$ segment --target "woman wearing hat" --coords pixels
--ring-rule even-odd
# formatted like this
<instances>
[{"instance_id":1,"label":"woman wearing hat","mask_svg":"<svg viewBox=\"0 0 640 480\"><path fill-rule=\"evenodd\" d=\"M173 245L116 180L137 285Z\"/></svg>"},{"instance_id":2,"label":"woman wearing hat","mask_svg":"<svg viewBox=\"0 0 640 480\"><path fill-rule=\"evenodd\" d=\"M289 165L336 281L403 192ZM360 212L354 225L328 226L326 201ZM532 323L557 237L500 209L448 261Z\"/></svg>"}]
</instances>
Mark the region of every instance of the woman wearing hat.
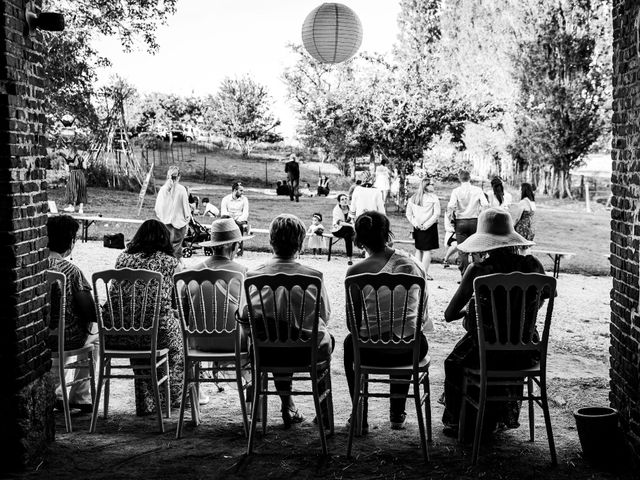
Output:
<instances>
[{"instance_id":1,"label":"woman wearing hat","mask_svg":"<svg viewBox=\"0 0 640 480\"><path fill-rule=\"evenodd\" d=\"M473 282L476 277L497 273L521 272L526 273L545 273L542 264L533 256L523 256L518 253L519 248L530 246L534 244L515 232L510 214L500 208L489 208L479 215L477 232L457 246L460 251L474 255L474 259L465 272L458 288L445 311L445 321L451 322L462 318L467 332L457 344L445 361L445 383L444 398L445 412L443 416L444 434L450 436L457 436L458 421L461 405L461 389L464 368L477 364L479 356L475 322L475 302L473 298ZM484 423L484 432L492 432L496 427L507 428L517 428L520 408L519 402L513 401L491 402L487 404ZM518 353L518 357L500 357L499 362L512 364L516 362L524 367L534 364L536 359L529 354L523 356ZM517 387L501 387L511 391ZM481 302L481 308L490 307ZM474 421L466 424L473 427Z\"/></svg>"}]
</instances>

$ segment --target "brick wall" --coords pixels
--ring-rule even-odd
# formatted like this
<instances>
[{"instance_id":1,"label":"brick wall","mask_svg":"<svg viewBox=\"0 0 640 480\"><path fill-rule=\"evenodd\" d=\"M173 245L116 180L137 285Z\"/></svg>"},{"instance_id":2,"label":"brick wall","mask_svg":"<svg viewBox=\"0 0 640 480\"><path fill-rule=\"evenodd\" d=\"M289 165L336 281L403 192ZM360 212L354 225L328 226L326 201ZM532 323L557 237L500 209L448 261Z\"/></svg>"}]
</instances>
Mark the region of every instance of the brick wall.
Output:
<instances>
[{"instance_id":1,"label":"brick wall","mask_svg":"<svg viewBox=\"0 0 640 480\"><path fill-rule=\"evenodd\" d=\"M50 368L50 354L43 343L46 333L44 320L48 310L43 272L46 267L46 215L44 208L47 199L43 158L45 151L42 78L41 67L42 36L39 32L29 37L24 36L26 0L1 0L0 5L0 306L0 417L1 435L5 446L0 451L0 471L24 468L37 460L54 435L53 402L54 398L52 386L46 374ZM35 7L38 11L42 1L35 1Z\"/></svg>"},{"instance_id":2,"label":"brick wall","mask_svg":"<svg viewBox=\"0 0 640 480\"><path fill-rule=\"evenodd\" d=\"M639 284L640 206L640 53L636 44L637 18L640 13L640 3L636 0L613 0L614 37L613 54L613 140L612 149L613 171L612 175L611 254L611 272L613 279L613 288L611 294L611 332L610 399L612 406L620 411L621 422L636 458L640 458L640 343Z\"/></svg>"}]
</instances>

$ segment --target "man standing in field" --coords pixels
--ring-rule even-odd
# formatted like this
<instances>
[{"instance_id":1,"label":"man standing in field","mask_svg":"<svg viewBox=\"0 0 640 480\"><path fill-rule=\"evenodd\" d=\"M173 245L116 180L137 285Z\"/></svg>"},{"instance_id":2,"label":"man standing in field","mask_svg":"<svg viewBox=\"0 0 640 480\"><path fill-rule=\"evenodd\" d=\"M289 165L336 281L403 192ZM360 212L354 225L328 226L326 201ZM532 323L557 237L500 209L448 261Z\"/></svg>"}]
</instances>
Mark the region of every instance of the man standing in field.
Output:
<instances>
[{"instance_id":1,"label":"man standing in field","mask_svg":"<svg viewBox=\"0 0 640 480\"><path fill-rule=\"evenodd\" d=\"M285 173L287 173L289 188L290 200L293 201L295 196L295 201L299 202L300 193L299 191L300 169L297 160L296 156L293 152L290 156L290 160L285 164Z\"/></svg>"},{"instance_id":2,"label":"man standing in field","mask_svg":"<svg viewBox=\"0 0 640 480\"><path fill-rule=\"evenodd\" d=\"M191 208L188 199L188 194L187 190L183 185L179 184L180 176L180 172L178 166L170 166L167 172L167 179L164 185L159 190L155 205L155 212L158 218L169 230L175 257L179 259L182 257L182 245L188 226L189 221L191 217Z\"/></svg>"},{"instance_id":3,"label":"man standing in field","mask_svg":"<svg viewBox=\"0 0 640 480\"><path fill-rule=\"evenodd\" d=\"M221 218L227 216L233 219L240 229L243 235L247 234L249 230L248 220L249 212L249 203L247 197L243 195L244 191L243 185L239 182L235 182L232 186L232 193L226 196L222 199L220 211ZM241 256L243 253L243 243L241 242L237 256Z\"/></svg>"},{"instance_id":4,"label":"man standing in field","mask_svg":"<svg viewBox=\"0 0 640 480\"><path fill-rule=\"evenodd\" d=\"M455 227L456 243L460 244L468 237L476 232L477 226L477 222L480 212L489 206L488 201L480 187L472 186L470 182L470 173L465 170L461 170L458 175L461 185L453 190L447 207L447 214L451 222ZM459 251L459 269L463 275L469 263L467 254Z\"/></svg>"}]
</instances>

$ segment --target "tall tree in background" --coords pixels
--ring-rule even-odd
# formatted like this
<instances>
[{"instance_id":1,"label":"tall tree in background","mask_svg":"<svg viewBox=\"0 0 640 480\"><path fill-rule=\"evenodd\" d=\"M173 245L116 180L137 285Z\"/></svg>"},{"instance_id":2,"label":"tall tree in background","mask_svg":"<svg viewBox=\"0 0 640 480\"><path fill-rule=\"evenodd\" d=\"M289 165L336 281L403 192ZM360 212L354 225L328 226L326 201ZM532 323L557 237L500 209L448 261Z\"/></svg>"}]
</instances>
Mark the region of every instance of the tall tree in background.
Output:
<instances>
[{"instance_id":1,"label":"tall tree in background","mask_svg":"<svg viewBox=\"0 0 640 480\"><path fill-rule=\"evenodd\" d=\"M552 192L557 198L570 196L570 170L581 164L585 156L606 130L608 110L607 105L610 74L610 59L606 39L610 37L609 27L610 17L609 6L607 0L574 0L549 3L539 0L529 20L535 28L532 37L523 39L517 47L514 60L515 76L519 89L515 120L515 133L509 149L521 168L531 167L535 170L549 166L553 170Z\"/></svg>"},{"instance_id":2,"label":"tall tree in background","mask_svg":"<svg viewBox=\"0 0 640 480\"><path fill-rule=\"evenodd\" d=\"M272 101L266 87L247 76L238 79L227 78L223 80L215 97L209 99L209 107L205 117L205 122L211 126L212 130L224 136L237 143L244 157L249 156L255 145L260 142L272 143L279 142L282 138L275 130L280 124L271 111Z\"/></svg>"}]
</instances>

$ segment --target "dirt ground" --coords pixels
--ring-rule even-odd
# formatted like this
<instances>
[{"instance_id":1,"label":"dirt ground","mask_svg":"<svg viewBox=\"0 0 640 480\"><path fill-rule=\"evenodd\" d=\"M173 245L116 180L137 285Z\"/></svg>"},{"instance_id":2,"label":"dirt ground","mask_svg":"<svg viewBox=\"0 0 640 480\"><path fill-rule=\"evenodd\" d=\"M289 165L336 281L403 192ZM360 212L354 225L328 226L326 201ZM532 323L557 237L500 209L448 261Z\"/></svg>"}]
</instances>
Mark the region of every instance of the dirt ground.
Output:
<instances>
[{"instance_id":1,"label":"dirt ground","mask_svg":"<svg viewBox=\"0 0 640 480\"><path fill-rule=\"evenodd\" d=\"M430 335L433 441L429 446L432 461L425 466L419 448L419 437L413 404L407 403L408 425L404 431L390 431L388 420L388 400L370 401L370 434L355 439L353 459L346 458L347 431L345 425L350 412L350 402L342 364L342 341L346 335L343 283L347 261L339 257L330 261L303 256L301 261L324 272L332 309L330 328L337 341L332 363L336 432L329 440L330 457L320 455L320 444L311 401L301 400L297 402L307 421L286 431L282 427L277 399L270 399L267 436L258 435L254 454L247 457L236 388L229 383L221 393L210 383L204 387L212 401L201 409L203 423L196 427L186 421L182 440L174 439L178 413L175 409L170 419L165 419L166 433L158 434L155 417L136 418L132 382L123 380L112 382L109 419L99 418L97 434L88 434L90 415L73 415L74 433L65 434L63 416L58 412L56 440L38 466L14 478L43 479L114 479L140 477L163 479L202 478L419 478L448 479L456 478L519 479L618 479L637 478L623 450L613 466L606 469L589 464L583 458L572 412L581 406L608 406L609 293L612 278L560 274L550 343L549 364L551 415L559 465L551 466L542 412L535 409L536 442L528 442L527 413L522 409L521 428L500 433L481 447L480 463L476 468L470 465L470 445L460 446L442 433L442 407L437 401L443 390L443 361L463 331L460 323L446 324L443 320L443 311L456 286L459 275L457 269L443 269L441 264L432 265L431 273L429 308L436 330ZM104 249L98 241L77 245L72 257L89 278L94 271L112 267L119 250ZM248 252L240 261L251 269L269 258L266 254ZM203 255L184 260L187 267L203 260Z\"/></svg>"}]
</instances>

